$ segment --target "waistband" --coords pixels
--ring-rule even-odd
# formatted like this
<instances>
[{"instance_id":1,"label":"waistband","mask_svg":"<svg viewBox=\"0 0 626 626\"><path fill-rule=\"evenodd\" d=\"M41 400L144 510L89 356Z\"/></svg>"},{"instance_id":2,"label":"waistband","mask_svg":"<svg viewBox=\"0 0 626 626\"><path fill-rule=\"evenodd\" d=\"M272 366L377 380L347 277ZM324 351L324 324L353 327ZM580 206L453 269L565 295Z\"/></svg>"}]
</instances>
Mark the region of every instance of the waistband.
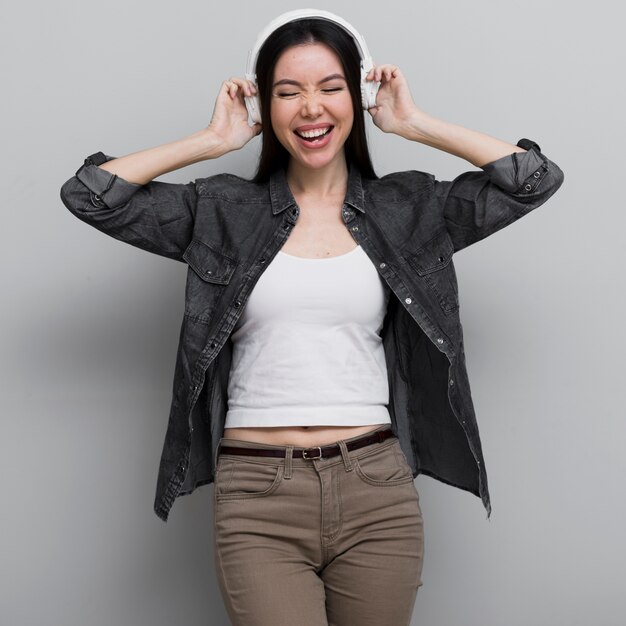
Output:
<instances>
[{"instance_id":1,"label":"waistband","mask_svg":"<svg viewBox=\"0 0 626 626\"><path fill-rule=\"evenodd\" d=\"M340 442L307 448L283 445L278 445L224 438L219 441L217 454L238 455L285 458L289 449L291 449L291 458L314 459L331 458L341 454ZM374 430L365 434L342 440L348 452L367 446L380 443L392 437L396 437L390 426L386 424Z\"/></svg>"}]
</instances>

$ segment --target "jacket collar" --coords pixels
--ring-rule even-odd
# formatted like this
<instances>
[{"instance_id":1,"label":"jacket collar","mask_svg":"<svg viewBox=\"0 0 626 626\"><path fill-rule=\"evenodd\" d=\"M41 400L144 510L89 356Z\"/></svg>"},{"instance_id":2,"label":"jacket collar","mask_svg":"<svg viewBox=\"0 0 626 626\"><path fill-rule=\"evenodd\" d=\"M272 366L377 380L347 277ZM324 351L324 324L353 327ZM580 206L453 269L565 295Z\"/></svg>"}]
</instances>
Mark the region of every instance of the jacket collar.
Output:
<instances>
[{"instance_id":1,"label":"jacket collar","mask_svg":"<svg viewBox=\"0 0 626 626\"><path fill-rule=\"evenodd\" d=\"M272 174L270 178L270 194L273 214L275 215L292 206L296 206L296 202L287 183L285 169L281 168ZM349 164L349 172L347 192L343 203L353 207L364 213L363 192L361 175L357 166L353 164Z\"/></svg>"}]
</instances>

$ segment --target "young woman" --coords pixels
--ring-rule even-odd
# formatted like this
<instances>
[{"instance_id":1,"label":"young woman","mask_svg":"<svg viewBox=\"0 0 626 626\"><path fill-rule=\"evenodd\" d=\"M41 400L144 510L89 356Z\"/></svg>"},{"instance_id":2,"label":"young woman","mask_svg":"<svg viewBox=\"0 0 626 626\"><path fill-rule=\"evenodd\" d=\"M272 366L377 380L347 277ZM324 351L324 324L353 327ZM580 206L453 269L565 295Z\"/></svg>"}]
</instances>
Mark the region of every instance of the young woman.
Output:
<instances>
[{"instance_id":1,"label":"young woman","mask_svg":"<svg viewBox=\"0 0 626 626\"><path fill-rule=\"evenodd\" d=\"M165 521L175 498L214 481L216 566L220 588L233 625L317 624L396 626L409 623L421 577L424 552L423 520L413 479L421 472L480 496L490 513L487 481L465 366L453 253L499 230L546 201L563 182L563 172L529 139L515 145L435 118L416 107L401 69L392 64L374 65L363 80L380 85L367 111L378 129L455 154L483 170L467 172L449 183L413 170L377 178L367 149L360 70L363 54L356 32L321 12L318 16L288 17L263 41L256 65L257 82L235 76L222 84L209 127L182 140L119 158L93 154L61 190L64 203L78 217L114 237L189 264L185 310L170 419L159 476L155 510ZM154 177L240 148L262 131L262 151L254 181L223 173L183 185L155 182ZM261 121L249 126L245 98L259 97Z\"/></svg>"}]
</instances>

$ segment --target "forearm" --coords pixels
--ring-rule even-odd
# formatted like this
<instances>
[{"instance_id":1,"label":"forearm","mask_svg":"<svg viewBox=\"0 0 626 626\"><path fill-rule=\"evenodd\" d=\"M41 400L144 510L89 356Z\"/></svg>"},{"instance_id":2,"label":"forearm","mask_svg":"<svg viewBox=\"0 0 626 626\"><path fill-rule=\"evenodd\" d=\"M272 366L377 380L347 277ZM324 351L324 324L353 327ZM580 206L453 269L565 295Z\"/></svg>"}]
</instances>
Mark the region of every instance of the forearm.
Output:
<instances>
[{"instance_id":1,"label":"forearm","mask_svg":"<svg viewBox=\"0 0 626 626\"><path fill-rule=\"evenodd\" d=\"M444 151L464 159L479 167L515 152L526 152L523 148L517 146L490 136L434 117L418 109L407 124L402 136L410 140L419 142Z\"/></svg>"},{"instance_id":2,"label":"forearm","mask_svg":"<svg viewBox=\"0 0 626 626\"><path fill-rule=\"evenodd\" d=\"M182 139L152 148L140 151L108 161L98 166L102 169L112 173L129 182L144 185L161 175L200 161L217 158L226 152L222 143L210 129L206 128Z\"/></svg>"}]
</instances>

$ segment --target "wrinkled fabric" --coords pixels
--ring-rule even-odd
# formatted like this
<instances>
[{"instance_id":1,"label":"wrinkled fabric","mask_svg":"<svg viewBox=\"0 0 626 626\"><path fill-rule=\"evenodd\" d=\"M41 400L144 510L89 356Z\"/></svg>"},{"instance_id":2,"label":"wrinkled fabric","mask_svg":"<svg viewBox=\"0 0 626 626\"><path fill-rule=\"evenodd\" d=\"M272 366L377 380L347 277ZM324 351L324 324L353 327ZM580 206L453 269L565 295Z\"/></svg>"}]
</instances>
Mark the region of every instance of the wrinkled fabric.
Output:
<instances>
[{"instance_id":1,"label":"wrinkled fabric","mask_svg":"<svg viewBox=\"0 0 626 626\"><path fill-rule=\"evenodd\" d=\"M452 254L493 234L543 204L559 189L565 177L559 166L543 155L535 141L519 140L527 152L515 152L448 181L439 181L431 174L414 170L392 173L375 180L363 178L357 168L350 164L348 186L341 217L356 243L360 245L392 292L381 333L388 370L392 427L414 475L424 474L479 496L490 517L491 508L486 471L466 367L457 280ZM176 497L194 492L197 487L214 482L217 446L223 433L227 404L227 386L232 356L230 335L257 280L288 238L300 212L288 186L284 169L276 172L266 184L256 184L232 174L218 174L183 184L153 181L145 185L133 184L97 166L113 158L100 152L91 155L61 189L61 201L78 218L110 236L151 252L180 261L188 265L184 313L175 368L172 402L158 475L154 509L159 518L166 522Z\"/></svg>"}]
</instances>

